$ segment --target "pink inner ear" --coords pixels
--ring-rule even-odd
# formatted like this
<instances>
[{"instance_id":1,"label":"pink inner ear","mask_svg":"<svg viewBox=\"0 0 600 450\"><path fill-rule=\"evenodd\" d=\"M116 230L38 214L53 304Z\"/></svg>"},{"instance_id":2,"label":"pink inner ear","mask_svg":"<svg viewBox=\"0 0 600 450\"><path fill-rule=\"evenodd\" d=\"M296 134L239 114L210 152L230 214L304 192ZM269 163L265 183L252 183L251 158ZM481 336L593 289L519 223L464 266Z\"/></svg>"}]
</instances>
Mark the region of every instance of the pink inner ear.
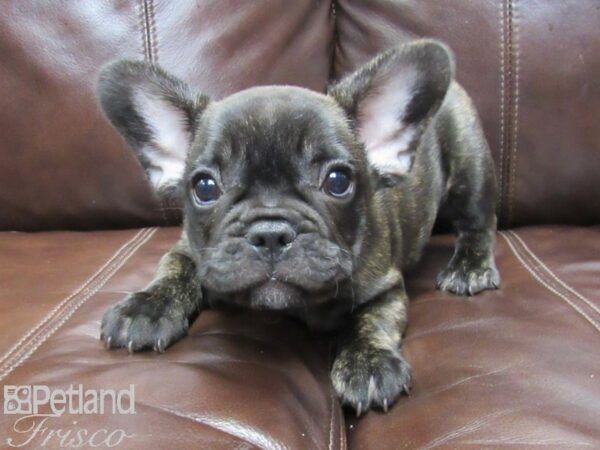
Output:
<instances>
[{"instance_id":1,"label":"pink inner ear","mask_svg":"<svg viewBox=\"0 0 600 450\"><path fill-rule=\"evenodd\" d=\"M156 189L175 183L182 177L185 165L185 160L190 142L191 134L187 128L186 117L183 111L160 97L142 92L138 92L134 99L137 107L145 122L150 128L154 139L143 149L151 163L148 172L152 183Z\"/></svg>"},{"instance_id":2,"label":"pink inner ear","mask_svg":"<svg viewBox=\"0 0 600 450\"><path fill-rule=\"evenodd\" d=\"M415 135L415 128L404 123L402 119L413 96L417 75L416 69L412 67L404 67L400 73L391 75L389 74L374 80L372 90L359 104L358 115L359 135L365 146L370 163L381 172L399 175L405 174L410 168L412 161L412 156L409 152L411 143Z\"/></svg>"},{"instance_id":3,"label":"pink inner ear","mask_svg":"<svg viewBox=\"0 0 600 450\"><path fill-rule=\"evenodd\" d=\"M375 168L381 173L387 173L397 175L404 175L411 169L414 153L411 149L411 145L416 133L416 129L410 126L405 128L395 136L378 144L367 148L367 156L370 163Z\"/></svg>"}]
</instances>

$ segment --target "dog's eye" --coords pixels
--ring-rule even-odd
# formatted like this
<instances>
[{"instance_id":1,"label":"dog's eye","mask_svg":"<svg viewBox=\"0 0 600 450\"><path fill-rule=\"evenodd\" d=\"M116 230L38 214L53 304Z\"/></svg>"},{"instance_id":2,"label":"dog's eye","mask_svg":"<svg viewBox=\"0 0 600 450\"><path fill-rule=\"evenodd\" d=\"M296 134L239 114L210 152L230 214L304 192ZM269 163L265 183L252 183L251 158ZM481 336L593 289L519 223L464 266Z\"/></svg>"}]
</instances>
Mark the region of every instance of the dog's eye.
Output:
<instances>
[{"instance_id":1,"label":"dog's eye","mask_svg":"<svg viewBox=\"0 0 600 450\"><path fill-rule=\"evenodd\" d=\"M325 179L324 188L329 195L339 198L344 197L350 194L352 190L352 182L350 174L345 168L335 168L330 170Z\"/></svg>"},{"instance_id":2,"label":"dog's eye","mask_svg":"<svg viewBox=\"0 0 600 450\"><path fill-rule=\"evenodd\" d=\"M213 177L209 175L203 174L198 177L195 181L194 189L195 195L199 202L204 204L211 203L217 200L220 195L220 191L216 181Z\"/></svg>"}]
</instances>

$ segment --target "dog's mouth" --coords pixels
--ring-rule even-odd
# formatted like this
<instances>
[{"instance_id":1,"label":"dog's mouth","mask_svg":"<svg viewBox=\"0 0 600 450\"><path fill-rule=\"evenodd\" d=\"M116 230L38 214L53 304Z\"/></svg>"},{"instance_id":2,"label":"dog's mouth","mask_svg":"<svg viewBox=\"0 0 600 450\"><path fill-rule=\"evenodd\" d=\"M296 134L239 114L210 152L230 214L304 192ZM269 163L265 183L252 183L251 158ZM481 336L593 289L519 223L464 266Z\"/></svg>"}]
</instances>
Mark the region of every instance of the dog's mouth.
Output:
<instances>
[{"instance_id":1,"label":"dog's mouth","mask_svg":"<svg viewBox=\"0 0 600 450\"><path fill-rule=\"evenodd\" d=\"M213 293L235 299L235 303L242 301L247 302L248 306L259 309L283 309L294 306L301 306L306 302L314 303L323 299L322 293L336 288L339 282L350 277L353 269L353 259L349 251L345 250L328 240L314 234L300 236L283 251L276 259L264 257L241 238L231 238L204 252L199 270L199 276L204 287Z\"/></svg>"},{"instance_id":2,"label":"dog's mouth","mask_svg":"<svg viewBox=\"0 0 600 450\"><path fill-rule=\"evenodd\" d=\"M256 309L283 310L290 308L300 307L304 302L304 294L301 289L293 285L272 279L266 282L256 286L249 290L249 294L246 300L251 308Z\"/></svg>"}]
</instances>

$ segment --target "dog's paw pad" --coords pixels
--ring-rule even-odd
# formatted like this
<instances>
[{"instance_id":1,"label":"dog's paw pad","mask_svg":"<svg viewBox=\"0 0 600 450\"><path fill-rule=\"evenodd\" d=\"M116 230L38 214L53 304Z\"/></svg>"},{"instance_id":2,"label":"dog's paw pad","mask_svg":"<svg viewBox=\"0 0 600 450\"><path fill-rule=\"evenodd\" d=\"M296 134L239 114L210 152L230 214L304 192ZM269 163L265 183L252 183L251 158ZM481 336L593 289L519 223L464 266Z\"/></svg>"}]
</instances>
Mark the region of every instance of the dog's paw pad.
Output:
<instances>
[{"instance_id":1,"label":"dog's paw pad","mask_svg":"<svg viewBox=\"0 0 600 450\"><path fill-rule=\"evenodd\" d=\"M104 315L101 326L101 337L105 342L106 349L119 348L125 348L131 353L148 349L153 349L158 352L163 353L167 347L187 334L189 323L183 312L169 299L157 297L148 292L138 292L129 296L119 303L110 308Z\"/></svg>"},{"instance_id":2,"label":"dog's paw pad","mask_svg":"<svg viewBox=\"0 0 600 450\"><path fill-rule=\"evenodd\" d=\"M493 289L497 289L500 285L500 276L498 271L495 266L491 266L470 268L463 265L456 268L450 266L439 274L437 278L437 288L441 290L448 291L458 295L467 296L472 296L484 290Z\"/></svg>"},{"instance_id":3,"label":"dog's paw pad","mask_svg":"<svg viewBox=\"0 0 600 450\"><path fill-rule=\"evenodd\" d=\"M398 352L368 347L355 346L345 349L339 354L334 363L331 374L332 383L342 403L351 407L356 411L357 416L372 408L376 408L386 412L402 392L409 393L411 380L411 371L409 365Z\"/></svg>"}]
</instances>

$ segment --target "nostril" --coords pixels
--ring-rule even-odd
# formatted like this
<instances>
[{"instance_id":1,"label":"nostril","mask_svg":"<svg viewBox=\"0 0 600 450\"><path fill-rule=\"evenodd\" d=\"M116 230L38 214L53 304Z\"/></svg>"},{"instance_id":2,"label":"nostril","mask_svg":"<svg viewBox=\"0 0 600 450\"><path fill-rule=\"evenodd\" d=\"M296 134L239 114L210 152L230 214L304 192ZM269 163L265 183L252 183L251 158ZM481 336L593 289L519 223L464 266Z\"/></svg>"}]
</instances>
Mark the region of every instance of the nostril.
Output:
<instances>
[{"instance_id":1,"label":"nostril","mask_svg":"<svg viewBox=\"0 0 600 450\"><path fill-rule=\"evenodd\" d=\"M247 238L252 245L258 247L263 247L267 245L267 243L263 235L259 233L249 233Z\"/></svg>"},{"instance_id":2,"label":"nostril","mask_svg":"<svg viewBox=\"0 0 600 450\"><path fill-rule=\"evenodd\" d=\"M285 246L289 245L290 244L294 241L296 237L296 233L293 229L289 228L289 229L284 231L280 236L279 241L280 245Z\"/></svg>"}]
</instances>

